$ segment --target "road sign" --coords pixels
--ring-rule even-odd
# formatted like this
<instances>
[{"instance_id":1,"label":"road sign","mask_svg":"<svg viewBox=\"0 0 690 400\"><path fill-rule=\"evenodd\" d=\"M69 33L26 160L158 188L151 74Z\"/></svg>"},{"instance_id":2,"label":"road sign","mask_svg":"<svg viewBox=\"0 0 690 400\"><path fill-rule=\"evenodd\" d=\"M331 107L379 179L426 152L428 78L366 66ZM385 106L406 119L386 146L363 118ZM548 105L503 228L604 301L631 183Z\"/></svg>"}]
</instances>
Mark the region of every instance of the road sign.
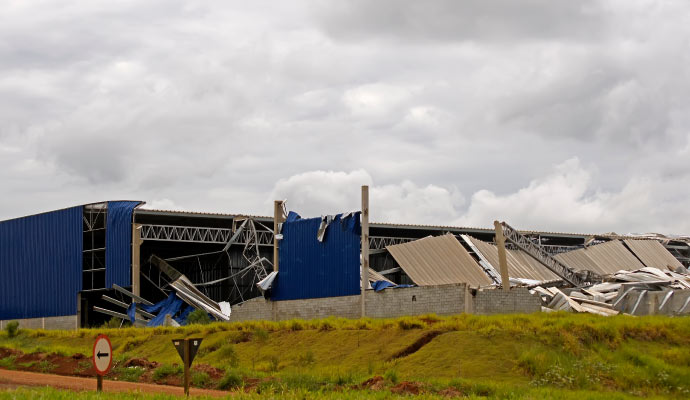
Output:
<instances>
[{"instance_id":1,"label":"road sign","mask_svg":"<svg viewBox=\"0 0 690 400\"><path fill-rule=\"evenodd\" d=\"M185 339L176 339L172 340L173 344L178 352L178 353L183 361L184 367L184 390L186 395L189 396L189 382L190 384L189 374L190 366L195 356L202 341L202 338L189 338Z\"/></svg>"},{"instance_id":2,"label":"road sign","mask_svg":"<svg viewBox=\"0 0 690 400\"><path fill-rule=\"evenodd\" d=\"M107 374L111 368L112 364L112 346L108 337L104 335L99 335L96 340L93 347L93 364L96 371L100 376Z\"/></svg>"},{"instance_id":3,"label":"road sign","mask_svg":"<svg viewBox=\"0 0 690 400\"><path fill-rule=\"evenodd\" d=\"M184 358L185 360L184 353L184 344L185 340L190 341L190 346L189 363L191 364L196 355L201 343L203 339L199 338L190 338L188 339L176 339L172 341L179 355L184 362Z\"/></svg>"}]
</instances>

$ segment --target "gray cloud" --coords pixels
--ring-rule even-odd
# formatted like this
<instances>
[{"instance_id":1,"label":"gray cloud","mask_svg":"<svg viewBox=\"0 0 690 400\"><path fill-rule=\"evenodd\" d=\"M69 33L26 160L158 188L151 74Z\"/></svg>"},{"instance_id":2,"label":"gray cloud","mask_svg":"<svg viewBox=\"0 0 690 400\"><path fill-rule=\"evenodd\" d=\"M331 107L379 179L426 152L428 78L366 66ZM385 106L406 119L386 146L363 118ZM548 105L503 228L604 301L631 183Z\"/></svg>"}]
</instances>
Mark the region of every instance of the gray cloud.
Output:
<instances>
[{"instance_id":1,"label":"gray cloud","mask_svg":"<svg viewBox=\"0 0 690 400\"><path fill-rule=\"evenodd\" d=\"M653 4L642 1L598 2L449 2L227 2L159 1L11 2L0 11L0 183L8 195L0 196L0 219L109 198L140 198L159 207L270 214L273 196L286 196L307 215L356 207L360 182L371 182L382 219L401 222L489 224L494 215L515 201L521 213L506 214L524 226L556 230L597 230L690 232L688 211L679 205L690 193L686 164L690 153L690 40L687 6L682 1ZM569 203L580 219L547 211ZM529 209L535 192L552 192L539 208ZM586 209L602 216L588 223ZM637 202L645 191L653 192L644 203Z\"/></svg>"}]
</instances>

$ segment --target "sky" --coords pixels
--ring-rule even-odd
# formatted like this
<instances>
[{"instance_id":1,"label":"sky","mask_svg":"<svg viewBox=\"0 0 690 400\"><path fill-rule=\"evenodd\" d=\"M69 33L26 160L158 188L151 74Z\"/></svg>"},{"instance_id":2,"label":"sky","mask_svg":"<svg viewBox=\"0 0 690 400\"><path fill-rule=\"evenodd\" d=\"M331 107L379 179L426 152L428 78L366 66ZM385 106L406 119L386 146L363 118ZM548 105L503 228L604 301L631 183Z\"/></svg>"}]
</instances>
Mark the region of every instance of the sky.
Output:
<instances>
[{"instance_id":1,"label":"sky","mask_svg":"<svg viewBox=\"0 0 690 400\"><path fill-rule=\"evenodd\" d=\"M0 220L102 200L133 199L146 201L148 208L271 215L273 199L287 199L287 208L308 217L360 209L360 185L369 185L372 221L490 227L496 219L522 229L593 233L653 232L690 235L690 8L685 1L455 0L259 1L107 0L71 1L4 0L0 16Z\"/></svg>"}]
</instances>

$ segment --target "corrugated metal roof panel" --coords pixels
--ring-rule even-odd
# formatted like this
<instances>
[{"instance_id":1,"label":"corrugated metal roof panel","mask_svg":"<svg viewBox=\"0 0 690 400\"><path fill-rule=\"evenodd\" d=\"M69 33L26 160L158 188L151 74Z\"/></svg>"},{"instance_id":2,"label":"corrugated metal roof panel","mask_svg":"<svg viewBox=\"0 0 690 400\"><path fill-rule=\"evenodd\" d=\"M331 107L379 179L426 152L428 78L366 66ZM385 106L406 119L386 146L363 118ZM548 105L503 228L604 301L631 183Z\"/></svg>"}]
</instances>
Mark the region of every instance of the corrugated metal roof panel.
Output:
<instances>
[{"instance_id":1,"label":"corrugated metal roof panel","mask_svg":"<svg viewBox=\"0 0 690 400\"><path fill-rule=\"evenodd\" d=\"M393 283L393 282L383 276L383 275L372 269L369 269L368 274L370 282L371 281L379 281L381 280Z\"/></svg>"},{"instance_id":2,"label":"corrugated metal roof panel","mask_svg":"<svg viewBox=\"0 0 690 400\"><path fill-rule=\"evenodd\" d=\"M559 277L528 255L516 250L507 250L506 256L508 267L508 273L510 277L516 278L531 279L543 281L547 281L559 279ZM470 239L475 246L496 270L498 272L500 272L498 254L498 250L495 245L470 237Z\"/></svg>"},{"instance_id":3,"label":"corrugated metal roof panel","mask_svg":"<svg viewBox=\"0 0 690 400\"><path fill-rule=\"evenodd\" d=\"M607 275L612 274L620 270L633 270L645 267L619 240L613 240L611 241L560 254L554 257L568 266L577 270L589 270L597 273L601 275Z\"/></svg>"},{"instance_id":4,"label":"corrugated metal roof panel","mask_svg":"<svg viewBox=\"0 0 690 400\"><path fill-rule=\"evenodd\" d=\"M82 288L82 248L83 244L82 207L80 206L7 221L0 223L0 319L13 319L73 315L77 313L77 294Z\"/></svg>"},{"instance_id":5,"label":"corrugated metal roof panel","mask_svg":"<svg viewBox=\"0 0 690 400\"><path fill-rule=\"evenodd\" d=\"M402 244L387 246L386 248L405 272L419 286L461 283L467 283L473 286L490 285L492 282L477 263L452 234L434 237L428 237Z\"/></svg>"},{"instance_id":6,"label":"corrugated metal roof panel","mask_svg":"<svg viewBox=\"0 0 690 400\"><path fill-rule=\"evenodd\" d=\"M272 296L273 300L285 300L354 295L360 293L360 212L343 220L338 216L327 228L323 242L318 242L317 237L321 218L302 219L284 223L281 232L284 238L280 241L279 254L279 272Z\"/></svg>"},{"instance_id":7,"label":"corrugated metal roof panel","mask_svg":"<svg viewBox=\"0 0 690 400\"><path fill-rule=\"evenodd\" d=\"M625 240L624 243L647 267L652 267L664 270L669 269L674 270L682 265L663 245L656 240Z\"/></svg>"}]
</instances>

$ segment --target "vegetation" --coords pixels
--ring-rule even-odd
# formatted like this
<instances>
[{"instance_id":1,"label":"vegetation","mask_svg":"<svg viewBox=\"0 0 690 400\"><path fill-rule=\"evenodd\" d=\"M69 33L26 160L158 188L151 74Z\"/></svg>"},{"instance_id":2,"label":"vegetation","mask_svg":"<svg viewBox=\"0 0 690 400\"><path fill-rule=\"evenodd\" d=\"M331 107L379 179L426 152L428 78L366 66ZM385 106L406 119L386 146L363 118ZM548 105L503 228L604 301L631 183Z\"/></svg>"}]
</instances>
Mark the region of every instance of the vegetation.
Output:
<instances>
[{"instance_id":1,"label":"vegetation","mask_svg":"<svg viewBox=\"0 0 690 400\"><path fill-rule=\"evenodd\" d=\"M118 376L120 380L131 382L138 382L142 374L146 372L146 368L135 366L128 367L121 367L115 368L115 372Z\"/></svg>"},{"instance_id":2,"label":"vegetation","mask_svg":"<svg viewBox=\"0 0 690 400\"><path fill-rule=\"evenodd\" d=\"M211 382L211 378L207 373L203 372L194 372L191 377L191 382L192 386L197 387L202 387L200 388L207 387Z\"/></svg>"},{"instance_id":3,"label":"vegetation","mask_svg":"<svg viewBox=\"0 0 690 400\"><path fill-rule=\"evenodd\" d=\"M170 376L181 375L183 372L183 367L178 365L163 365L154 370L152 377L154 381L161 381L166 378Z\"/></svg>"},{"instance_id":4,"label":"vegetation","mask_svg":"<svg viewBox=\"0 0 690 400\"><path fill-rule=\"evenodd\" d=\"M0 359L0 368L9 369L15 369L16 356L10 356Z\"/></svg>"},{"instance_id":5,"label":"vegetation","mask_svg":"<svg viewBox=\"0 0 690 400\"><path fill-rule=\"evenodd\" d=\"M8 322L5 328L8 338L12 338L16 336L18 332L19 323L16 321L10 321L12 322Z\"/></svg>"},{"instance_id":6,"label":"vegetation","mask_svg":"<svg viewBox=\"0 0 690 400\"><path fill-rule=\"evenodd\" d=\"M0 334L0 347L19 349L27 353L38 351L71 355L75 353L90 354L93 340L98 333L109 334L116 358L143 358L163 364L153 372L155 381L164 381L165 377L181 373L181 367L170 366L181 361L170 340L183 337L204 337L194 362L226 370L225 376L217 382L201 383L205 378L199 375L197 384L207 387L215 385L228 389L246 387L250 392L276 393L289 398L322 394L327 397L336 392L344 396L380 398L379 391L361 390L363 382L379 376L383 392L390 396L393 387L415 381L429 396L451 389L468 396L524 398L625 398L629 395L687 398L690 394L690 318L616 316L607 318L590 315L553 313L549 314L487 316L462 315L445 317L432 316L352 320L333 318L305 321L221 323L175 327L109 329L87 329L76 331L21 330L15 337Z\"/></svg>"},{"instance_id":7,"label":"vegetation","mask_svg":"<svg viewBox=\"0 0 690 400\"><path fill-rule=\"evenodd\" d=\"M187 323L191 325L192 324L198 324L205 325L211 323L211 320L207 312L201 309L196 309L190 313L187 317Z\"/></svg>"}]
</instances>

